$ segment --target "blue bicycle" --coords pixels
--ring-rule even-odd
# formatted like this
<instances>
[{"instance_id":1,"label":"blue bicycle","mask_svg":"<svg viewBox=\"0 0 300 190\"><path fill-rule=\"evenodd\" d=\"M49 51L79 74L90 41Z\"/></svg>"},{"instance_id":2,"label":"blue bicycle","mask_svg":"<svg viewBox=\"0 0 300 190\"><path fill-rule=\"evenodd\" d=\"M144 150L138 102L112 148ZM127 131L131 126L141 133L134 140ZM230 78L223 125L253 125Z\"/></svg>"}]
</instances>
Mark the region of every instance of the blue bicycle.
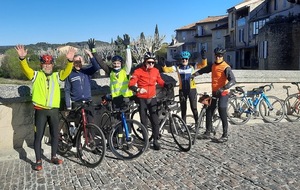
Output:
<instances>
[{"instance_id":1,"label":"blue bicycle","mask_svg":"<svg viewBox=\"0 0 300 190\"><path fill-rule=\"evenodd\" d=\"M243 86L239 86L235 87L235 95L231 96L228 102L228 107L227 111L230 122L237 125L241 125L247 123L250 119L252 115L256 117L261 116L265 122L276 123L280 121L284 118L284 105L282 101L278 98L274 96L268 96L264 93L268 91L273 87L273 84L269 84L267 85L261 86L250 91L245 92L243 89Z\"/></svg>"}]
</instances>

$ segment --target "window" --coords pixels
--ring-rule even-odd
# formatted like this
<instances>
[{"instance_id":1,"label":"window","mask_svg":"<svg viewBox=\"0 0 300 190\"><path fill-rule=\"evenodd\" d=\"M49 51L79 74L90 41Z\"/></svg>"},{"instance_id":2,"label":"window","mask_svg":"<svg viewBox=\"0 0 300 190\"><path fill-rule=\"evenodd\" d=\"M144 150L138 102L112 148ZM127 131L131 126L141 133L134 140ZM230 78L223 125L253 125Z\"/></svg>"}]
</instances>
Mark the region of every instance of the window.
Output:
<instances>
[{"instance_id":1,"label":"window","mask_svg":"<svg viewBox=\"0 0 300 190\"><path fill-rule=\"evenodd\" d=\"M268 17L267 19L260 20L255 22L253 22L253 34L258 34L259 29L260 29L269 21Z\"/></svg>"},{"instance_id":2,"label":"window","mask_svg":"<svg viewBox=\"0 0 300 190\"><path fill-rule=\"evenodd\" d=\"M199 36L203 36L204 34L204 30L202 26L197 26L198 37Z\"/></svg>"},{"instance_id":3,"label":"window","mask_svg":"<svg viewBox=\"0 0 300 190\"><path fill-rule=\"evenodd\" d=\"M185 40L186 38L186 34L187 36L186 31L182 31L182 40Z\"/></svg>"},{"instance_id":4,"label":"window","mask_svg":"<svg viewBox=\"0 0 300 190\"><path fill-rule=\"evenodd\" d=\"M216 37L217 39L221 39L221 31L219 30L217 31L216 32Z\"/></svg>"},{"instance_id":5,"label":"window","mask_svg":"<svg viewBox=\"0 0 300 190\"><path fill-rule=\"evenodd\" d=\"M260 41L259 50L259 57L265 59L267 58L268 52L267 50L268 46L268 42L266 41L262 41L261 43Z\"/></svg>"},{"instance_id":6,"label":"window","mask_svg":"<svg viewBox=\"0 0 300 190\"><path fill-rule=\"evenodd\" d=\"M274 10L277 10L278 9L278 5L277 0L274 0Z\"/></svg>"},{"instance_id":7,"label":"window","mask_svg":"<svg viewBox=\"0 0 300 190\"><path fill-rule=\"evenodd\" d=\"M239 42L243 42L244 40L244 29L239 29Z\"/></svg>"}]
</instances>

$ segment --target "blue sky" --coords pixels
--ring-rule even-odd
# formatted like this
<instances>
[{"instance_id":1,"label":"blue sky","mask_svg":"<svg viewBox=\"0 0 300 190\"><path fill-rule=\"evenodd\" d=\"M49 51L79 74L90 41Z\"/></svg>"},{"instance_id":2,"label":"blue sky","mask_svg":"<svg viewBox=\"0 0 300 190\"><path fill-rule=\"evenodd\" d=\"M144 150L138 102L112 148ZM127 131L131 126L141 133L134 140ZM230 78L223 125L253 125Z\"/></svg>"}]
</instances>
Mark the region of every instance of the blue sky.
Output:
<instances>
[{"instance_id":1,"label":"blue sky","mask_svg":"<svg viewBox=\"0 0 300 190\"><path fill-rule=\"evenodd\" d=\"M40 42L55 43L79 42L86 41L90 38L103 41L108 42L126 33L132 38L137 39L142 31L147 36L153 36L156 23L158 25L159 33L166 36L165 42L171 42L172 36L175 36L175 30L181 27L198 21L210 16L226 15L227 9L243 1L243 0L169 0L94 0L87 1L73 0L43 0L39 1L21 0L3 0L0 4L0 19L1 23L0 36L0 46L7 45L26 44L24 45L33 44Z\"/></svg>"}]
</instances>

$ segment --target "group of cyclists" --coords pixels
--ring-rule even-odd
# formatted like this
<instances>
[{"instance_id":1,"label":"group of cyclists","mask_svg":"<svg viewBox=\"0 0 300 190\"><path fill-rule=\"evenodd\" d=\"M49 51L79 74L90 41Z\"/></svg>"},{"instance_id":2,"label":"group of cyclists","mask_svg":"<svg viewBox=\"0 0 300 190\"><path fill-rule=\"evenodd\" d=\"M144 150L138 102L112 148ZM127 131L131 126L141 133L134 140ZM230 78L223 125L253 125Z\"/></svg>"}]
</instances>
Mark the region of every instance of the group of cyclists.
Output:
<instances>
[{"instance_id":1,"label":"group of cyclists","mask_svg":"<svg viewBox=\"0 0 300 190\"><path fill-rule=\"evenodd\" d=\"M84 68L82 67L83 59L81 55L76 55L76 49L70 48L66 55L68 62L65 68L58 72L53 72L54 62L52 55L42 55L40 59L41 70L35 71L29 67L26 57L28 52L22 44L15 47L19 57L22 70L28 79L32 81L33 85L32 90L32 100L35 112L34 127L34 148L36 156L35 170L42 170L41 149L41 143L47 122L49 125L51 140L51 162L55 164L61 164L64 162L57 157L59 112L60 104L60 90L59 81L65 81L65 89L64 87L66 107L70 110L75 107L76 103L84 101L91 101L91 76L98 70L102 68L110 78L110 91L112 98L113 108L117 108L130 100L135 99L139 105L139 111L142 125L147 123L147 113L149 113L153 136L153 150L160 150L161 146L158 140L159 135L158 110L156 94L156 85L170 90L174 88L174 84L163 80L161 74L157 68L157 59L155 54L151 52L145 52L143 63L140 63L136 68L132 69L132 65L130 45L130 39L128 35L124 35L123 43L126 50L126 59L117 54L111 58L112 66L108 66L97 52L95 48L95 43L94 39L89 39L88 44L89 50L84 50L91 62L91 66ZM226 142L228 139L228 127L227 114L226 110L228 101L228 89L235 84L235 78L230 67L224 60L224 56L225 50L221 48L214 49L215 58L215 62L211 64L207 64L207 60L205 56L205 50L201 50L202 61L194 66L188 62L192 55L187 50L180 53L181 63L170 67L162 65L163 72L178 72L179 92L182 119L186 122L187 100L189 98L190 106L196 123L198 121L197 96L195 77L204 73L212 72L212 95L218 99L218 106L215 98L208 110L206 117L206 132L202 134L204 138L210 138L211 128L212 113L217 106L222 121L223 129L223 134L218 142ZM93 108L88 111L88 118L89 122L93 122Z\"/></svg>"}]
</instances>

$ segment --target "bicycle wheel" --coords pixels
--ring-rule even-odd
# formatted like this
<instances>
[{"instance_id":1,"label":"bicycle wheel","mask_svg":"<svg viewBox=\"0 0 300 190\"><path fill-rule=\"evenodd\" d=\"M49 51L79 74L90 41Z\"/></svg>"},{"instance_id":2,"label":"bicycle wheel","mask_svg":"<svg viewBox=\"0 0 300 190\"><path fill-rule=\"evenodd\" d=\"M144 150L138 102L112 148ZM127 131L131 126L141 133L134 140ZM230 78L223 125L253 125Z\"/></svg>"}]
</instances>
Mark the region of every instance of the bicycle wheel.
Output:
<instances>
[{"instance_id":1,"label":"bicycle wheel","mask_svg":"<svg viewBox=\"0 0 300 190\"><path fill-rule=\"evenodd\" d=\"M134 133L130 134L129 140L126 140L126 136L124 128L122 122L118 122L115 127L111 130L109 137L109 145L111 150L114 155L120 159L125 160L130 160L138 157L142 155L147 149L149 145L149 141L147 131L145 127L139 122L135 120L129 119L126 120L129 130L135 128L141 130L138 132L139 136L139 137Z\"/></svg>"},{"instance_id":2,"label":"bicycle wheel","mask_svg":"<svg viewBox=\"0 0 300 190\"><path fill-rule=\"evenodd\" d=\"M69 131L69 125L66 119L62 117L61 117L59 121L59 133L58 148L58 152L63 155L67 153L70 149L71 150L73 143L72 143Z\"/></svg>"},{"instance_id":3,"label":"bicycle wheel","mask_svg":"<svg viewBox=\"0 0 300 190\"><path fill-rule=\"evenodd\" d=\"M152 129L150 120L150 116L148 115L147 114L148 118L146 128L148 132L148 137L150 142L151 141L153 137L152 133ZM136 125L135 124L132 128L132 130L136 136L137 138L142 139L144 138L141 135L141 129L135 127L139 127ZM138 110L134 110L131 115L131 118L132 120L141 121L140 118L139 112Z\"/></svg>"},{"instance_id":4,"label":"bicycle wheel","mask_svg":"<svg viewBox=\"0 0 300 190\"><path fill-rule=\"evenodd\" d=\"M242 97L233 97L229 99L228 104L227 113L229 121L233 124L240 125L246 124L250 119L251 117L251 109Z\"/></svg>"},{"instance_id":5,"label":"bicycle wheel","mask_svg":"<svg viewBox=\"0 0 300 190\"><path fill-rule=\"evenodd\" d=\"M108 139L109 135L110 132L112 128L112 124L111 115L109 112L103 112L101 116L100 123L99 128L100 126L100 130L101 128L104 134L106 139Z\"/></svg>"},{"instance_id":6,"label":"bicycle wheel","mask_svg":"<svg viewBox=\"0 0 300 190\"><path fill-rule=\"evenodd\" d=\"M206 112L206 108L204 107L203 107L200 112L199 116L198 117L197 125L195 127L195 133L192 143L194 145L198 136L199 135L203 134L206 130L206 125L205 127L206 120L205 116Z\"/></svg>"},{"instance_id":7,"label":"bicycle wheel","mask_svg":"<svg viewBox=\"0 0 300 190\"><path fill-rule=\"evenodd\" d=\"M287 118L288 121L292 122L299 121L300 117L300 107L299 94L294 94L287 97L284 102L285 110L285 114Z\"/></svg>"},{"instance_id":8,"label":"bicycle wheel","mask_svg":"<svg viewBox=\"0 0 300 190\"><path fill-rule=\"evenodd\" d=\"M77 149L78 155L80 159L85 166L93 168L99 165L102 161L105 155L106 149L106 144L105 137L102 131L97 125L90 123L89 122L86 126L86 135L84 132L81 126L80 130L78 131L77 138Z\"/></svg>"},{"instance_id":9,"label":"bicycle wheel","mask_svg":"<svg viewBox=\"0 0 300 190\"><path fill-rule=\"evenodd\" d=\"M269 106L265 99L262 99L259 104L259 111L262 117L266 122L275 123L279 122L283 119L284 115L284 105L280 99L274 96L268 96L267 98L270 104Z\"/></svg>"},{"instance_id":10,"label":"bicycle wheel","mask_svg":"<svg viewBox=\"0 0 300 190\"><path fill-rule=\"evenodd\" d=\"M170 121L170 130L175 142L179 147L181 150L186 152L190 150L191 148L192 142L190 133L188 128L184 121L177 115L176 114L172 114L171 116L172 118Z\"/></svg>"}]
</instances>

